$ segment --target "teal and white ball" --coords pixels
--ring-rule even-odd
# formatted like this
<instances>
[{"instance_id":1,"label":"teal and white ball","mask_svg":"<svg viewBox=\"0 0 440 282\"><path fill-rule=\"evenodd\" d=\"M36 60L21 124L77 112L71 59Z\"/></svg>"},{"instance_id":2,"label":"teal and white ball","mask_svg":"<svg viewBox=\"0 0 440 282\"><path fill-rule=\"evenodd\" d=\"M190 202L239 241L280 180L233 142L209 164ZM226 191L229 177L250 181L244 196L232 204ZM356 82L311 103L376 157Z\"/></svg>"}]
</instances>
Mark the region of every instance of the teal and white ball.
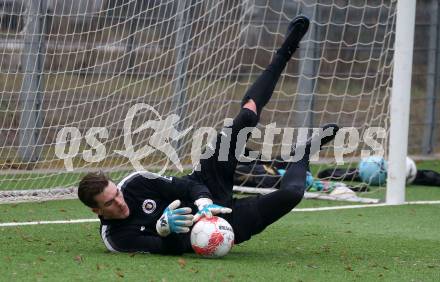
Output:
<instances>
[{"instance_id":1,"label":"teal and white ball","mask_svg":"<svg viewBox=\"0 0 440 282\"><path fill-rule=\"evenodd\" d=\"M358 167L360 177L362 181L370 185L377 186L381 186L385 184L387 177L387 164L386 160L382 157L374 156L362 159Z\"/></svg>"}]
</instances>

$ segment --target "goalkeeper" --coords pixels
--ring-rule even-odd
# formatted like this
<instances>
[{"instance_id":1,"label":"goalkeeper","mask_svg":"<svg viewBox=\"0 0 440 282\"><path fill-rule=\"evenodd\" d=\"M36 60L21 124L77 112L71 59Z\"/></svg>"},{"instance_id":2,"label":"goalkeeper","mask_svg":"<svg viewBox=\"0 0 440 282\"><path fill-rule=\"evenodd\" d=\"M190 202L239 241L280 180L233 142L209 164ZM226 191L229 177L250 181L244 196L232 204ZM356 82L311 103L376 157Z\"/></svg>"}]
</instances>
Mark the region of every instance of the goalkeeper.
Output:
<instances>
[{"instance_id":1,"label":"goalkeeper","mask_svg":"<svg viewBox=\"0 0 440 282\"><path fill-rule=\"evenodd\" d=\"M212 152L211 157L200 161L200 170L181 178L161 176L155 178L147 177L149 172L135 172L123 179L117 186L101 173L90 173L79 182L78 195L80 200L99 216L101 223L100 233L105 245L110 251L123 252L145 252L167 254L179 254L192 251L190 240L190 226L202 216L220 215L230 223L234 231L236 244L246 241L289 212L300 202L304 195L306 174L312 143L310 139L303 148L304 158L290 165L282 179L280 189L270 194L233 200L233 175L238 161L235 156L238 134L243 128L256 126L263 108L271 97L278 79L308 28L309 20L303 16L298 16L289 25L284 43L277 51L268 67L245 94L240 112L229 127L225 127L217 137L216 146L206 148ZM324 128L327 138L322 134L316 140L320 146L332 140L338 129L336 125L329 125ZM223 140L230 142L227 161L219 161L220 145Z\"/></svg>"}]
</instances>

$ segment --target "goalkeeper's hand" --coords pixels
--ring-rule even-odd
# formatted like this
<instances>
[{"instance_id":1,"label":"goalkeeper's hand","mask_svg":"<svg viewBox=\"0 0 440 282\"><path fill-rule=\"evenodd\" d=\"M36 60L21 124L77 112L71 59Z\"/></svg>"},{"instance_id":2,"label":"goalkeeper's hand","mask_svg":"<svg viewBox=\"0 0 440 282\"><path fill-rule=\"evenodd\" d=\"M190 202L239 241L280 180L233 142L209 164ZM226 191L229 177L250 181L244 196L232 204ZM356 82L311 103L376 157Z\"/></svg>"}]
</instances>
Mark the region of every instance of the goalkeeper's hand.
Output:
<instances>
[{"instance_id":1,"label":"goalkeeper's hand","mask_svg":"<svg viewBox=\"0 0 440 282\"><path fill-rule=\"evenodd\" d=\"M213 216L213 215L231 213L232 209L225 207L219 205L213 204L212 200L208 198L201 198L197 200L194 203L198 208L199 211L196 213L193 219L193 222L197 222L201 217L205 216L209 218Z\"/></svg>"},{"instance_id":2,"label":"goalkeeper's hand","mask_svg":"<svg viewBox=\"0 0 440 282\"><path fill-rule=\"evenodd\" d=\"M189 228L193 223L193 215L191 214L192 210L188 207L178 208L181 204L180 200L175 200L165 209L162 215L159 219L156 224L156 230L159 235L163 237L167 236L171 233L185 233L189 232Z\"/></svg>"}]
</instances>

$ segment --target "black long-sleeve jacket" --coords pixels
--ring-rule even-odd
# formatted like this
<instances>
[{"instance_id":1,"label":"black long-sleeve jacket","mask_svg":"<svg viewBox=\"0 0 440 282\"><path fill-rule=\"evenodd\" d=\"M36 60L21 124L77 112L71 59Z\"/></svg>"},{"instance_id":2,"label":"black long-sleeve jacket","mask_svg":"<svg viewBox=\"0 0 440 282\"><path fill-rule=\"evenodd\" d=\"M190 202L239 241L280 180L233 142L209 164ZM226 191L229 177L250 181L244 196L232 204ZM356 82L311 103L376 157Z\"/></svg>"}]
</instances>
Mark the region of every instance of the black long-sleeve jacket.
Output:
<instances>
[{"instance_id":1,"label":"black long-sleeve jacket","mask_svg":"<svg viewBox=\"0 0 440 282\"><path fill-rule=\"evenodd\" d=\"M165 237L159 236L156 231L156 223L167 206L174 200L179 199L182 203L181 207L191 207L194 214L197 210L194 204L195 200L206 197L211 199L211 194L206 186L191 180L185 177L180 178L154 175L148 172L136 172L129 175L121 181L118 185L129 208L130 214L128 218L121 220L108 220L101 218L101 236L105 245L110 251L121 252L143 252L169 254L179 254L192 251L189 238L189 233L183 234L171 234Z\"/></svg>"}]
</instances>

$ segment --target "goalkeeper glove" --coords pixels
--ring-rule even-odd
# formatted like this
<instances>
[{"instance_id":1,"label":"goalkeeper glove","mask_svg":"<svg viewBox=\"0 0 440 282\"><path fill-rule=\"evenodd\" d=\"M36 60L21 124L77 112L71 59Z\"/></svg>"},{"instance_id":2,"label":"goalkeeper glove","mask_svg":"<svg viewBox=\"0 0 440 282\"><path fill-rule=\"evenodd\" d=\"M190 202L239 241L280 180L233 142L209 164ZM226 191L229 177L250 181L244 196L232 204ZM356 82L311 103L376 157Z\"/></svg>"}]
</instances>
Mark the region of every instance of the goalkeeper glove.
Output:
<instances>
[{"instance_id":1,"label":"goalkeeper glove","mask_svg":"<svg viewBox=\"0 0 440 282\"><path fill-rule=\"evenodd\" d=\"M208 198L201 198L197 200L194 203L198 208L199 211L196 214L193 219L193 222L197 222L201 217L205 216L209 218L217 214L222 214L231 213L232 209L225 207L219 205L213 204L212 200Z\"/></svg>"},{"instance_id":2,"label":"goalkeeper glove","mask_svg":"<svg viewBox=\"0 0 440 282\"><path fill-rule=\"evenodd\" d=\"M189 228L193 223L193 217L191 208L187 207L177 209L181 204L180 200L175 200L165 209L162 215L159 219L156 224L156 230L159 235L163 237L167 236L171 233L185 233L189 232Z\"/></svg>"}]
</instances>

